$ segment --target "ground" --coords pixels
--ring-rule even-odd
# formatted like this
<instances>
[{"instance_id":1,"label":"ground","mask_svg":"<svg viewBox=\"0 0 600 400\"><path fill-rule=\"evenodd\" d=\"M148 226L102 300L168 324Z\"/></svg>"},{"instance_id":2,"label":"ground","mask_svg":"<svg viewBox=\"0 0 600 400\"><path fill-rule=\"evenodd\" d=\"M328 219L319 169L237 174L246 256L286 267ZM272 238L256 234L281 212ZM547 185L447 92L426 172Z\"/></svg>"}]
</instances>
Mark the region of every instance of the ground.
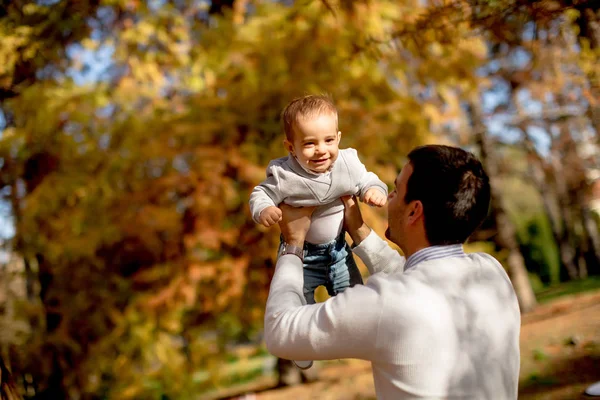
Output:
<instances>
[{"instance_id":1,"label":"ground","mask_svg":"<svg viewBox=\"0 0 600 400\"><path fill-rule=\"evenodd\" d=\"M583 392L587 386L600 379L600 290L589 293L565 296L541 305L534 311L522 317L521 342L521 366L519 399L554 400L585 399ZM299 399L344 400L375 399L372 376L369 363L357 360L321 362L318 381L291 387L260 390L274 381L266 380L256 386L247 388L247 395L233 398L253 400L294 400Z\"/></svg>"}]
</instances>

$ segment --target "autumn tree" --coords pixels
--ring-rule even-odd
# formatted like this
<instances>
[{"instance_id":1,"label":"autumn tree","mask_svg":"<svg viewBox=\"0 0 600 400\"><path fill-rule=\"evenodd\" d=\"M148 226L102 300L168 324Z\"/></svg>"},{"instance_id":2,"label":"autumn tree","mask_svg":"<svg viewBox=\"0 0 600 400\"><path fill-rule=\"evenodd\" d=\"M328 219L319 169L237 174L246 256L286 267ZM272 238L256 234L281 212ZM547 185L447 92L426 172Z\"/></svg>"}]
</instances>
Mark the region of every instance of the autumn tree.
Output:
<instances>
[{"instance_id":1,"label":"autumn tree","mask_svg":"<svg viewBox=\"0 0 600 400\"><path fill-rule=\"evenodd\" d=\"M23 304L32 333L23 347L13 348L12 369L38 398L107 397L139 398L160 395L187 399L228 379L219 367L234 343L258 340L278 235L276 230L265 230L253 224L246 206L249 192L263 177L267 160L284 154L278 115L291 98L309 92L329 92L339 106L343 145L359 148L366 164L391 184L407 150L430 139L443 123L455 117L458 104L451 88L474 83L476 65L482 58L480 40L467 37L458 48L437 41L434 27L423 31L424 38L393 33L415 24L416 2L374 2L289 4L254 2L215 3L207 9L197 2L119 2L85 3L64 1L54 4L21 2L2 17L3 39L22 41L24 31L28 40L3 49L6 57L34 57L35 73L9 88L15 92L1 104L8 121L1 142L3 184L16 216L15 248L27 262L32 282L29 302ZM48 47L51 57L39 50L50 36L44 28L33 29L32 14L41 25L71 39ZM100 54L110 54L100 71L86 75ZM6 76L25 70L16 66ZM430 49L421 47L431 39Z\"/></svg>"},{"instance_id":2,"label":"autumn tree","mask_svg":"<svg viewBox=\"0 0 600 400\"><path fill-rule=\"evenodd\" d=\"M597 63L590 64L591 59L598 59L598 52L590 47L596 34L593 15L599 11L591 2L576 2L564 2L558 6L556 2L516 3L507 2L501 7L507 7L504 13L490 14L476 22L486 31L486 36L491 43L493 67L490 76L496 89L506 90L508 94L497 96L503 98L492 112L505 118L504 129L520 132L520 139L528 151L531 162L530 177L542 195L544 208L551 224L554 237L559 247L561 261L571 280L587 276L588 263L597 271L598 262L598 228L591 216L587 204L589 185L583 153L583 148L593 149L598 136L592 115L596 101L589 95L597 85Z\"/></svg>"},{"instance_id":3,"label":"autumn tree","mask_svg":"<svg viewBox=\"0 0 600 400\"><path fill-rule=\"evenodd\" d=\"M24 344L2 343L18 381L38 398L143 398L164 396L185 399L227 383L229 373L222 367L239 343L259 343L265 301L279 238L277 229L264 229L253 222L246 203L251 189L262 180L268 160L285 154L279 112L292 98L308 93L328 92L339 106L342 146L359 148L362 160L391 185L410 148L431 141L468 144L479 141L493 181L496 205L504 201L494 161L500 159L482 111L464 104L477 105L494 79L512 83L521 74L546 72L552 64L541 65L540 41L531 41L528 48L537 67L482 74L488 66L511 57L498 50L523 42L528 22L547 14L560 19L565 10L541 11L525 2L498 2L338 1L280 2L240 1L199 2L185 1L145 2L122 0L77 2L64 0L56 2L23 1L6 3L0 15L2 65L0 103L6 122L0 142L2 192L11 205L15 224L14 248L25 261L28 298L19 305L30 332ZM512 253L508 269L525 311L535 304L509 218L499 215L509 228L498 233ZM578 67L589 82L596 74L591 50L564 62ZM535 91L548 81L526 79L517 89ZM582 98L577 97L588 114L595 112ZM507 101L516 111L514 96ZM572 18L564 23L582 24ZM554 182L549 174L542 181Z\"/></svg>"}]
</instances>

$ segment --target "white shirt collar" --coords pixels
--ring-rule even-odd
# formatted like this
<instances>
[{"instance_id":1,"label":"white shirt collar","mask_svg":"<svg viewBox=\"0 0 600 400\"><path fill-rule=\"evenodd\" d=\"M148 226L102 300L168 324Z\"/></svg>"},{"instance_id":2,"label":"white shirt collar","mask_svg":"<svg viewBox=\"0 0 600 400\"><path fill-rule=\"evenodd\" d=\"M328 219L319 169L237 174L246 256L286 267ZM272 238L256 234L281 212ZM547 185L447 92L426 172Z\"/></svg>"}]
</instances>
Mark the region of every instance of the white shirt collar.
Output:
<instances>
[{"instance_id":1,"label":"white shirt collar","mask_svg":"<svg viewBox=\"0 0 600 400\"><path fill-rule=\"evenodd\" d=\"M407 259L404 267L404 271L414 268L419 263L435 259L450 257L454 257L467 256L464 252L462 244L456 244L452 245L441 245L431 246L420 250L413 254Z\"/></svg>"}]
</instances>

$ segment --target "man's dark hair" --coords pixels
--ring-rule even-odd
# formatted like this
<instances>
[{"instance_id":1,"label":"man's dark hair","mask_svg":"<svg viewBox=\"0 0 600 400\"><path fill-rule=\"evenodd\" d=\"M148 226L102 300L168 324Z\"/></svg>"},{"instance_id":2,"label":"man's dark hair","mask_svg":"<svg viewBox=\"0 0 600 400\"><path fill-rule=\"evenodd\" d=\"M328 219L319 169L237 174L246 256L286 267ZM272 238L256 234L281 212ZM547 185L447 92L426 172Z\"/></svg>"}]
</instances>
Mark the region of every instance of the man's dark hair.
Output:
<instances>
[{"instance_id":1,"label":"man's dark hair","mask_svg":"<svg viewBox=\"0 0 600 400\"><path fill-rule=\"evenodd\" d=\"M411 151L408 156L413 171L408 180L406 193L404 199L405 203L415 200L421 201L423 207L426 236L431 245L443 245L464 243L483 221L488 213L491 194L489 179L482 166L481 162L471 153L459 148L441 145L429 145L419 147Z\"/></svg>"}]
</instances>

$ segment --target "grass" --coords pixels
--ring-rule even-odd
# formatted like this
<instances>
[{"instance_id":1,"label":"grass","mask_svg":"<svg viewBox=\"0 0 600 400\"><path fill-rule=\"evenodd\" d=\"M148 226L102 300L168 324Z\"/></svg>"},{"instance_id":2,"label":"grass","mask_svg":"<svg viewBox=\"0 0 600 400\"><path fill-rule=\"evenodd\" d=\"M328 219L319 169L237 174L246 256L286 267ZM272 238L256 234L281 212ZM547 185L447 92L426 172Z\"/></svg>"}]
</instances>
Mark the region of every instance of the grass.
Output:
<instances>
[{"instance_id":1,"label":"grass","mask_svg":"<svg viewBox=\"0 0 600 400\"><path fill-rule=\"evenodd\" d=\"M537 293L540 304L538 318L529 319L521 328L521 373L519 391L519 400L570 400L581 399L585 388L600 378L600 344L598 311L600 288L600 278L595 277L586 280L563 283Z\"/></svg>"},{"instance_id":2,"label":"grass","mask_svg":"<svg viewBox=\"0 0 600 400\"><path fill-rule=\"evenodd\" d=\"M549 386L557 384L559 381L556 377L541 376L536 373L532 373L527 379L527 384L530 385L536 385Z\"/></svg>"},{"instance_id":3,"label":"grass","mask_svg":"<svg viewBox=\"0 0 600 400\"><path fill-rule=\"evenodd\" d=\"M600 277L594 276L582 280L570 281L547 287L535 294L539 303L544 303L566 295L572 295L596 290L600 289Z\"/></svg>"},{"instance_id":4,"label":"grass","mask_svg":"<svg viewBox=\"0 0 600 400\"><path fill-rule=\"evenodd\" d=\"M536 361L542 361L547 359L548 357L548 355L541 349L534 349L533 354L533 359Z\"/></svg>"}]
</instances>

